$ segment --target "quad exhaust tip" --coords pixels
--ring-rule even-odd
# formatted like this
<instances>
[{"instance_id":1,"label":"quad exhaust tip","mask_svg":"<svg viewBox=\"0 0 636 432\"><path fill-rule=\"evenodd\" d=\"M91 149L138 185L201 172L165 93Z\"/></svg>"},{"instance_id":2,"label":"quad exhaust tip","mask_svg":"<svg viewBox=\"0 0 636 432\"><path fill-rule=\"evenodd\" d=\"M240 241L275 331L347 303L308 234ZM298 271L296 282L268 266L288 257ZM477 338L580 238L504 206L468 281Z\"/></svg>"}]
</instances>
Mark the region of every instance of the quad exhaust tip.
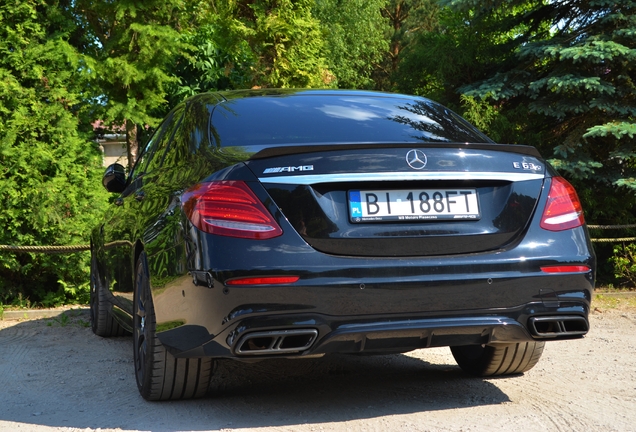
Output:
<instances>
[{"instance_id":1,"label":"quad exhaust tip","mask_svg":"<svg viewBox=\"0 0 636 432\"><path fill-rule=\"evenodd\" d=\"M297 330L283 330L259 332L249 333L241 337L237 344L236 355L258 355L298 353L311 347L318 335L318 331L314 329L301 329Z\"/></svg>"},{"instance_id":2,"label":"quad exhaust tip","mask_svg":"<svg viewBox=\"0 0 636 432\"><path fill-rule=\"evenodd\" d=\"M534 317L530 318L530 329L535 336L546 338L550 338L574 336L578 336L586 334L589 329L589 323L583 316L542 316L540 317Z\"/></svg>"}]
</instances>

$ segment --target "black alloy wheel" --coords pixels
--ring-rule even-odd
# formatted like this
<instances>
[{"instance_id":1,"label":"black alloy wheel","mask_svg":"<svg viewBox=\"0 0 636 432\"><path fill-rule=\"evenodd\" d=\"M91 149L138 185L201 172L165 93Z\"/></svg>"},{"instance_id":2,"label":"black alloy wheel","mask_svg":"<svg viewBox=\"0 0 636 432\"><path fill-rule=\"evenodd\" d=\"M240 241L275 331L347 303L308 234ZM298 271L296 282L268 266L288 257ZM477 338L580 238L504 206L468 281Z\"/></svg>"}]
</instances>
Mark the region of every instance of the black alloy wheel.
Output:
<instances>
[{"instance_id":1,"label":"black alloy wheel","mask_svg":"<svg viewBox=\"0 0 636 432\"><path fill-rule=\"evenodd\" d=\"M106 337L122 336L129 334L113 317L110 310L110 304L107 298L107 294L104 287L102 286L97 264L94 254L92 253L90 275L90 296L89 300L90 308L91 325L93 333L99 336Z\"/></svg>"},{"instance_id":2,"label":"black alloy wheel","mask_svg":"<svg viewBox=\"0 0 636 432\"><path fill-rule=\"evenodd\" d=\"M201 397L207 393L214 362L209 358L176 358L168 352L156 335L156 320L150 284L149 273L146 254L142 253L137 261L133 308L133 327L134 363L137 386L142 397L150 401L187 399Z\"/></svg>"}]
</instances>

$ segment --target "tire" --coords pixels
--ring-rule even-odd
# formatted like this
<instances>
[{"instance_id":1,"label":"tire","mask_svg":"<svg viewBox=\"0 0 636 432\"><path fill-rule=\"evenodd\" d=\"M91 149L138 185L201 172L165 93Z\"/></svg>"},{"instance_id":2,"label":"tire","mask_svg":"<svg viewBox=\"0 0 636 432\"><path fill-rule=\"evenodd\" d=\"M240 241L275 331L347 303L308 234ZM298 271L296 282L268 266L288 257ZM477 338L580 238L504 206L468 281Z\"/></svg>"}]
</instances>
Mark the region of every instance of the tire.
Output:
<instances>
[{"instance_id":1,"label":"tire","mask_svg":"<svg viewBox=\"0 0 636 432\"><path fill-rule=\"evenodd\" d=\"M484 345L472 345L451 347L451 351L456 361L462 370L472 375L479 376L490 376L519 374L527 371L536 365L540 358L544 348L545 342L525 342L521 343Z\"/></svg>"},{"instance_id":2,"label":"tire","mask_svg":"<svg viewBox=\"0 0 636 432\"><path fill-rule=\"evenodd\" d=\"M150 401L187 399L202 397L207 393L213 366L213 360L209 358L176 358L166 350L156 335L156 323L154 307L150 289L148 266L145 254L142 253L137 263L136 270L136 277L134 290L133 323L134 360L136 381L140 393L143 398Z\"/></svg>"},{"instance_id":3,"label":"tire","mask_svg":"<svg viewBox=\"0 0 636 432\"><path fill-rule=\"evenodd\" d=\"M123 336L129 334L114 318L111 313L111 306L107 296L106 289L102 286L96 260L93 256L91 260L90 283L90 309L91 325L93 333L102 337L110 337Z\"/></svg>"}]
</instances>

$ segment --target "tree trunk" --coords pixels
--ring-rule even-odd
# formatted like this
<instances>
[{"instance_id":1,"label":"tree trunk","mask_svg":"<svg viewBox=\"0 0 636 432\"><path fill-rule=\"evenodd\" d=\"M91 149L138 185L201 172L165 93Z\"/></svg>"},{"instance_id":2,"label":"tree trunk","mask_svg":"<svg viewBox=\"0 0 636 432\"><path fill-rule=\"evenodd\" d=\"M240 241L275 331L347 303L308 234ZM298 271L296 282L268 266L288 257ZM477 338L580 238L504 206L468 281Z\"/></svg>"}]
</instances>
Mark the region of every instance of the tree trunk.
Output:
<instances>
[{"instance_id":1,"label":"tree trunk","mask_svg":"<svg viewBox=\"0 0 636 432\"><path fill-rule=\"evenodd\" d=\"M128 162L128 168L129 172L131 171L137 158L138 152L137 129L137 125L133 122L129 120L126 120L126 143Z\"/></svg>"}]
</instances>

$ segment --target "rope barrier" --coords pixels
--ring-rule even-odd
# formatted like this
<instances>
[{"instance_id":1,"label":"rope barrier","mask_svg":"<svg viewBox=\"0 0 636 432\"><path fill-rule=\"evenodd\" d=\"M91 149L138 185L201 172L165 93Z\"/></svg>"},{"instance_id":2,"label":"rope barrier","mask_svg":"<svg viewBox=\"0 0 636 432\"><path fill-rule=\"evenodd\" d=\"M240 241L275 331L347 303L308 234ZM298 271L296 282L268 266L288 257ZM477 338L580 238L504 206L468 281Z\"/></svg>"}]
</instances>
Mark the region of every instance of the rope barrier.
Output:
<instances>
[{"instance_id":1,"label":"rope barrier","mask_svg":"<svg viewBox=\"0 0 636 432\"><path fill-rule=\"evenodd\" d=\"M6 251L16 253L46 253L50 254L65 253L71 253L83 251L90 250L90 245L83 245L61 246L26 246L4 245L0 245L0 251Z\"/></svg>"},{"instance_id":2,"label":"rope barrier","mask_svg":"<svg viewBox=\"0 0 636 432\"><path fill-rule=\"evenodd\" d=\"M625 229L629 229L636 228L636 224L627 224L625 225L587 225L588 228L594 230L608 230ZM628 242L632 242L636 241L636 237L626 237L624 238L593 238L590 240L594 243L613 243Z\"/></svg>"},{"instance_id":3,"label":"rope barrier","mask_svg":"<svg viewBox=\"0 0 636 432\"><path fill-rule=\"evenodd\" d=\"M53 246L26 246L4 245L0 245L0 251L4 251L16 253L42 253L53 254L72 253L90 250L90 245ZM629 224L625 225L587 225L589 229L603 230L616 229L625 229L636 228L636 224ZM624 238L592 238L591 241L595 243L630 242L636 241L636 237L628 237ZM119 241L104 246L118 246L121 244L130 244L126 241Z\"/></svg>"},{"instance_id":4,"label":"rope barrier","mask_svg":"<svg viewBox=\"0 0 636 432\"><path fill-rule=\"evenodd\" d=\"M630 237L628 238L592 238L591 241L594 242L602 243L623 242L632 242L636 241L636 237Z\"/></svg>"},{"instance_id":5,"label":"rope barrier","mask_svg":"<svg viewBox=\"0 0 636 432\"><path fill-rule=\"evenodd\" d=\"M593 229L598 229L602 230L607 229L623 229L636 228L636 224L632 224L628 225L588 225L588 228Z\"/></svg>"}]
</instances>

